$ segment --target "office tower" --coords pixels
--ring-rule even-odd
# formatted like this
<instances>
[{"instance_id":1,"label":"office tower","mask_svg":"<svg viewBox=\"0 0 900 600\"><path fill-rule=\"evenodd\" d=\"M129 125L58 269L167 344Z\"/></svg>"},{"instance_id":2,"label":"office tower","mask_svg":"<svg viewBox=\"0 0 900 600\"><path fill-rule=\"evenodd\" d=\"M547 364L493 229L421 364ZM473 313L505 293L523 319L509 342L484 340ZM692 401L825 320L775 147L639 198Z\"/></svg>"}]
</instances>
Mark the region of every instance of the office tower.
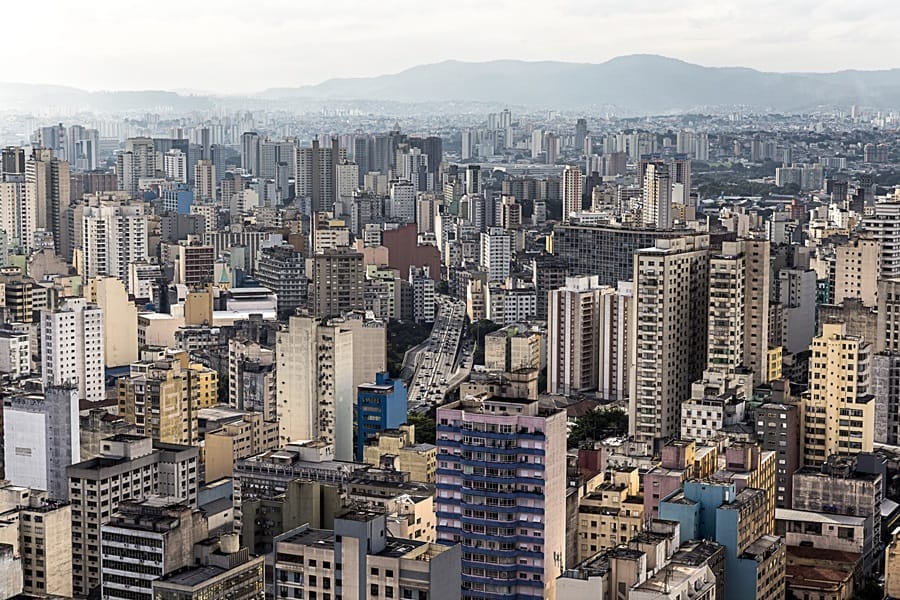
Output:
<instances>
[{"instance_id":1,"label":"office tower","mask_svg":"<svg viewBox=\"0 0 900 600\"><path fill-rule=\"evenodd\" d=\"M291 316L287 330L278 333L276 342L278 415L282 444L302 440L321 440L334 445L336 458L340 460L353 460L353 440L352 436L354 391L353 378L353 333L338 326L326 325L313 316Z\"/></svg>"},{"instance_id":2,"label":"office tower","mask_svg":"<svg viewBox=\"0 0 900 600\"><path fill-rule=\"evenodd\" d=\"M4 464L7 478L15 485L47 491L51 499L65 501L68 497L67 466L80 461L80 440L78 392L75 387L46 386L42 394L29 393L9 396L3 401L3 422Z\"/></svg>"},{"instance_id":3,"label":"office tower","mask_svg":"<svg viewBox=\"0 0 900 600\"><path fill-rule=\"evenodd\" d=\"M555 579L566 562L565 521L565 476L566 420L564 410L542 408L537 401L510 400L482 396L468 398L438 407L436 416L438 457L436 513L438 517L437 536L440 543L450 544L461 543L464 558L462 580L462 598L516 597L555 599Z\"/></svg>"},{"instance_id":4,"label":"office tower","mask_svg":"<svg viewBox=\"0 0 900 600\"><path fill-rule=\"evenodd\" d=\"M198 288L213 283L214 275L214 266L216 255L214 247L209 245L203 245L189 239L186 243L182 241L177 248L177 255L175 261L174 283L186 285L190 288Z\"/></svg>"},{"instance_id":5,"label":"office tower","mask_svg":"<svg viewBox=\"0 0 900 600\"><path fill-rule=\"evenodd\" d=\"M639 442L652 442L659 448L665 440L677 437L680 424L680 402L690 397L692 383L701 377L707 355L707 322L709 274L709 237L705 235L657 240L656 247L636 251L634 259L632 328L630 332L629 355L633 357L630 378L630 414L635 416L630 425L630 432Z\"/></svg>"},{"instance_id":6,"label":"office tower","mask_svg":"<svg viewBox=\"0 0 900 600\"><path fill-rule=\"evenodd\" d=\"M80 230L81 246L81 274L86 277L111 276L116 277L124 283L128 282L128 264L147 261L148 255L148 219L142 204L123 204L107 202L102 202L96 205L84 206L80 222L74 225Z\"/></svg>"},{"instance_id":7,"label":"office tower","mask_svg":"<svg viewBox=\"0 0 900 600\"><path fill-rule=\"evenodd\" d=\"M309 197L313 211L333 211L336 200L336 168L341 162L346 160L346 149L339 146L338 138L331 138L330 145L320 146L320 140L315 137L310 148L298 148L297 153L297 170L295 180L296 196L301 198Z\"/></svg>"},{"instance_id":8,"label":"office tower","mask_svg":"<svg viewBox=\"0 0 900 600\"><path fill-rule=\"evenodd\" d=\"M567 277L565 286L549 292L547 316L548 337L547 348L547 389L549 393L568 395L597 389L599 372L601 368L601 338L606 332L601 331L601 317L604 303L613 292L612 288L600 286L596 276Z\"/></svg>"},{"instance_id":9,"label":"office tower","mask_svg":"<svg viewBox=\"0 0 900 600\"><path fill-rule=\"evenodd\" d=\"M306 304L308 281L305 272L305 260L302 254L297 252L291 244L283 244L276 246L269 246L261 249L258 263L254 275L259 284L275 292L278 300L278 313L287 314L292 312L297 308Z\"/></svg>"},{"instance_id":10,"label":"office tower","mask_svg":"<svg viewBox=\"0 0 900 600\"><path fill-rule=\"evenodd\" d=\"M107 523L122 501L147 497L156 494L185 500L193 505L197 502L199 449L195 447L171 446L155 450L151 438L120 434L101 441L101 456L69 466L67 470L69 481L69 500L72 505L73 592L75 596L85 597L101 585L101 526Z\"/></svg>"},{"instance_id":11,"label":"office tower","mask_svg":"<svg viewBox=\"0 0 900 600\"><path fill-rule=\"evenodd\" d=\"M38 597L71 597L73 593L72 588L72 536L71 505L66 502L50 499L32 489L30 496L20 507L18 512L19 548L23 564L24 585L23 593Z\"/></svg>"},{"instance_id":12,"label":"office tower","mask_svg":"<svg viewBox=\"0 0 900 600\"><path fill-rule=\"evenodd\" d=\"M365 270L362 254L345 247L328 248L313 257L313 293L311 303L314 314L320 317L336 316L352 310L364 309L364 290Z\"/></svg>"},{"instance_id":13,"label":"office tower","mask_svg":"<svg viewBox=\"0 0 900 600\"><path fill-rule=\"evenodd\" d=\"M479 266L487 273L488 281L503 281L510 277L512 256L512 237L507 230L497 227L492 227L486 232L480 234Z\"/></svg>"},{"instance_id":14,"label":"office tower","mask_svg":"<svg viewBox=\"0 0 900 600\"><path fill-rule=\"evenodd\" d=\"M427 136L423 143L423 151L427 158L427 172L428 170L431 186L429 189L439 189L439 176L441 163L443 162L443 141L441 137L437 136Z\"/></svg>"},{"instance_id":15,"label":"office tower","mask_svg":"<svg viewBox=\"0 0 900 600\"><path fill-rule=\"evenodd\" d=\"M386 372L379 372L373 382L359 386L357 391L356 412L356 418L357 428L355 450L355 459L359 461L363 460L364 448L380 433L390 429L396 429L407 422L407 390L401 379L392 380Z\"/></svg>"},{"instance_id":16,"label":"office tower","mask_svg":"<svg viewBox=\"0 0 900 600\"><path fill-rule=\"evenodd\" d=\"M38 128L32 136L32 141L37 147L50 150L63 160L67 160L67 150L69 146L67 139L67 128L61 123L51 126Z\"/></svg>"},{"instance_id":17,"label":"office tower","mask_svg":"<svg viewBox=\"0 0 900 600\"><path fill-rule=\"evenodd\" d=\"M669 168L663 161L652 161L647 164L643 172L642 183L642 209L641 213L643 226L659 229L670 229L673 223L672 210L672 186Z\"/></svg>"},{"instance_id":18,"label":"office tower","mask_svg":"<svg viewBox=\"0 0 900 600\"><path fill-rule=\"evenodd\" d=\"M797 269L781 269L778 274L777 298L782 307L783 316L782 323L782 339L781 343L785 352L796 353L808 350L815 332L816 280L816 271Z\"/></svg>"},{"instance_id":19,"label":"office tower","mask_svg":"<svg viewBox=\"0 0 900 600\"><path fill-rule=\"evenodd\" d=\"M809 396L805 401L804 428L804 465L818 467L831 455L849 456L872 451L875 419L875 400L872 395L871 378L871 364L872 346L870 342L859 337L846 335L844 323L827 323L822 325L822 335L813 338L809 372Z\"/></svg>"},{"instance_id":20,"label":"office tower","mask_svg":"<svg viewBox=\"0 0 900 600\"><path fill-rule=\"evenodd\" d=\"M467 165L465 173L465 195L478 195L482 192L481 169L480 165Z\"/></svg>"},{"instance_id":21,"label":"office tower","mask_svg":"<svg viewBox=\"0 0 900 600\"><path fill-rule=\"evenodd\" d=\"M26 160L25 149L21 147L9 146L0 150L0 175L13 174L19 174L24 175L25 171L25 166Z\"/></svg>"},{"instance_id":22,"label":"office tower","mask_svg":"<svg viewBox=\"0 0 900 600\"><path fill-rule=\"evenodd\" d=\"M37 225L37 199L34 194L25 194L25 175L13 174L3 174L0 178L0 229L6 233L8 246L15 248L21 248L27 252L33 247Z\"/></svg>"},{"instance_id":23,"label":"office tower","mask_svg":"<svg viewBox=\"0 0 900 600\"><path fill-rule=\"evenodd\" d=\"M275 538L274 587L274 600L287 600L298 598L327 598L333 594L346 598L387 598L429 600L451 600L460 598L461 579L460 574L461 555L459 545L448 547L415 540L389 536L386 515L375 511L362 510L358 511L342 511L334 517L334 530L314 529L307 524L287 532Z\"/></svg>"},{"instance_id":24,"label":"office tower","mask_svg":"<svg viewBox=\"0 0 900 600\"><path fill-rule=\"evenodd\" d=\"M260 171L260 137L258 133L254 132L246 132L241 135L241 167L247 175L254 176L258 176Z\"/></svg>"},{"instance_id":25,"label":"office tower","mask_svg":"<svg viewBox=\"0 0 900 600\"><path fill-rule=\"evenodd\" d=\"M769 245L767 241L742 240L735 242L723 242L722 252L711 254L709 272L709 290L708 327L709 337L706 370L731 377L746 368L753 370L755 383L765 383L767 379L769 272Z\"/></svg>"},{"instance_id":26,"label":"office tower","mask_svg":"<svg viewBox=\"0 0 900 600\"><path fill-rule=\"evenodd\" d=\"M371 149L372 143L371 139L369 135L357 135L354 139L353 161L358 165L358 178L357 185L362 186L364 182L363 179L365 174L373 170Z\"/></svg>"},{"instance_id":27,"label":"office tower","mask_svg":"<svg viewBox=\"0 0 900 600\"><path fill-rule=\"evenodd\" d=\"M210 160L201 160L197 162L194 171L194 182L195 197L199 200L216 200L216 186L217 180L215 164Z\"/></svg>"},{"instance_id":28,"label":"office tower","mask_svg":"<svg viewBox=\"0 0 900 600\"><path fill-rule=\"evenodd\" d=\"M272 140L266 139L260 142L259 151L259 171L256 175L261 178L274 179L279 165L286 165L292 175L296 169L296 145L294 141L290 140Z\"/></svg>"},{"instance_id":29,"label":"office tower","mask_svg":"<svg viewBox=\"0 0 900 600\"><path fill-rule=\"evenodd\" d=\"M132 364L128 375L119 378L117 398L119 413L127 422L136 426L137 433L167 444L196 445L199 440L198 416L200 409L212 406L218 402L218 376L216 371L190 361L187 352L178 352L161 360L143 361Z\"/></svg>"},{"instance_id":30,"label":"office tower","mask_svg":"<svg viewBox=\"0 0 900 600\"><path fill-rule=\"evenodd\" d=\"M549 165L555 165L559 158L560 148L560 139L558 135L549 131L544 137L544 143L546 151L545 158L545 163Z\"/></svg>"},{"instance_id":31,"label":"office tower","mask_svg":"<svg viewBox=\"0 0 900 600\"><path fill-rule=\"evenodd\" d=\"M152 582L169 574L194 564L194 544L206 539L208 535L208 520L202 511L186 502L158 496L122 501L106 523L101 526L102 598L117 598L126 597L135 600L153 600Z\"/></svg>"},{"instance_id":32,"label":"office tower","mask_svg":"<svg viewBox=\"0 0 900 600\"><path fill-rule=\"evenodd\" d=\"M874 438L876 442L895 445L900 443L900 280L895 279L878 281L878 301L876 335L874 344L876 353L872 360L872 372L873 394L875 398L875 427Z\"/></svg>"},{"instance_id":33,"label":"office tower","mask_svg":"<svg viewBox=\"0 0 900 600\"><path fill-rule=\"evenodd\" d=\"M730 482L689 481L684 484L683 490L670 495L660 503L659 514L661 519L679 521L681 525L679 542L684 543L694 539L711 539L725 547L725 598L742 600L781 599L785 594L785 544L783 539L773 535L770 519L766 518L767 510L766 491L750 487L738 491L735 484Z\"/></svg>"},{"instance_id":34,"label":"office tower","mask_svg":"<svg viewBox=\"0 0 900 600\"><path fill-rule=\"evenodd\" d=\"M35 228L45 230L53 234L55 247L58 253L61 246L62 230L62 212L69 202L70 171L68 163L55 157L51 150L38 149L34 151L25 164L25 203L35 211ZM28 240L29 248L32 242Z\"/></svg>"},{"instance_id":35,"label":"office tower","mask_svg":"<svg viewBox=\"0 0 900 600\"><path fill-rule=\"evenodd\" d=\"M568 222L572 213L580 213L582 209L582 174L580 169L575 166L567 166L563 171L561 178L562 214L562 222Z\"/></svg>"},{"instance_id":36,"label":"office tower","mask_svg":"<svg viewBox=\"0 0 900 600\"><path fill-rule=\"evenodd\" d=\"M79 398L91 402L104 400L104 339L102 310L90 304L83 298L70 297L61 299L56 309L41 311L41 343L42 381L44 386L77 386Z\"/></svg>"},{"instance_id":37,"label":"office tower","mask_svg":"<svg viewBox=\"0 0 900 600\"><path fill-rule=\"evenodd\" d=\"M422 323L434 323L436 314L435 289L435 281L431 276L427 266L421 268L414 266L410 266L408 280L412 293L412 305L413 309L412 314L414 321Z\"/></svg>"},{"instance_id":38,"label":"office tower","mask_svg":"<svg viewBox=\"0 0 900 600\"><path fill-rule=\"evenodd\" d=\"M461 132L461 150L460 157L462 161L470 160L474 155L473 149L476 143L476 133L469 129L466 129Z\"/></svg>"},{"instance_id":39,"label":"office tower","mask_svg":"<svg viewBox=\"0 0 900 600\"><path fill-rule=\"evenodd\" d=\"M834 282L834 288L831 297L831 304L841 304L845 299L854 298L861 300L866 307L875 307L877 303L878 279L881 272L881 243L871 239L862 239L858 238L835 247Z\"/></svg>"},{"instance_id":40,"label":"office tower","mask_svg":"<svg viewBox=\"0 0 900 600\"><path fill-rule=\"evenodd\" d=\"M156 159L156 152L153 139L144 137L126 139L125 149L116 155L116 169L118 189L127 191L134 198L138 198L140 189L140 178L155 178L157 168Z\"/></svg>"},{"instance_id":41,"label":"office tower","mask_svg":"<svg viewBox=\"0 0 900 600\"><path fill-rule=\"evenodd\" d=\"M587 121L583 117L576 120L574 140L574 146L577 152L583 152L588 131L587 128Z\"/></svg>"}]
</instances>

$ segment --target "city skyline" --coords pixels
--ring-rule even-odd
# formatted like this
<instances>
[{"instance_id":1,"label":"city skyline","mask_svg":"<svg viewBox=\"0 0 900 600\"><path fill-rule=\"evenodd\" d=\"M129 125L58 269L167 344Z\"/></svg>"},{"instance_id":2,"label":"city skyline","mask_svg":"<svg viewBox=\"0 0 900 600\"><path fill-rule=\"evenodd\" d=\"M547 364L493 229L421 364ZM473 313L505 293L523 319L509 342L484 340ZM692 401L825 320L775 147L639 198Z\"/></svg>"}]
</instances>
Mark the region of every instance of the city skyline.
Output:
<instances>
[{"instance_id":1,"label":"city skyline","mask_svg":"<svg viewBox=\"0 0 900 600\"><path fill-rule=\"evenodd\" d=\"M772 72L828 72L848 69L875 70L892 68L900 42L893 41L891 26L900 16L900 6L887 2L871 2L867 11L836 2L717 3L713 8L700 2L607 4L585 7L569 1L548 5L495 2L488 7L468 1L431 7L413 17L404 14L398 2L367 4L352 0L300 8L283 0L260 0L251 13L232 0L216 4L215 12L205 5L159 2L154 13L137 13L135 9L103 0L88 7L53 1L42 16L42 43L37 44L29 28L11 28L7 35L10 47L28 48L28 60L10 64L2 76L6 82L65 85L92 90L138 90L155 89L224 94L255 93L269 88L314 85L333 78L372 77L448 60L479 62L505 59L597 63L628 54L658 54L712 67L737 66ZM485 35L453 36L453 22L467 15L485 23L507 23ZM149 56L135 40L143 34L173 36L171 43L157 45ZM102 40L70 44L66 33L82 29L103 32ZM11 23L30 16L26 7L11 6L4 13ZM577 23L584 36L561 25L567 22ZM334 45L326 60L318 60L330 43ZM140 27L122 26L138 22Z\"/></svg>"}]
</instances>

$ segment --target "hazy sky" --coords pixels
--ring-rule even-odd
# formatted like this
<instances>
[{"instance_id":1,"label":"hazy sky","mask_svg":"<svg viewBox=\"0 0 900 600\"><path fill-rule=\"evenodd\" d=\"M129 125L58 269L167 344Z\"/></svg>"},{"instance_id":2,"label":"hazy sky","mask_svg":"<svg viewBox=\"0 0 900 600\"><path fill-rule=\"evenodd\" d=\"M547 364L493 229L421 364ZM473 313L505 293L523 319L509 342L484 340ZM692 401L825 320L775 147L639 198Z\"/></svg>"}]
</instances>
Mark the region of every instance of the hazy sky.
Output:
<instances>
[{"instance_id":1,"label":"hazy sky","mask_svg":"<svg viewBox=\"0 0 900 600\"><path fill-rule=\"evenodd\" d=\"M4 47L21 49L16 60L5 61L0 80L71 85L91 89L183 89L246 93L272 87L313 84L332 77L367 76L395 72L411 66L450 59L481 61L501 58L601 62L623 54L656 53L710 66L743 66L776 71L829 71L849 68L870 69L898 67L900 2L895 0L485 0L153 0L144 3L132 0L45 0L41 2L3 2L0 11L4 24Z\"/></svg>"}]
</instances>

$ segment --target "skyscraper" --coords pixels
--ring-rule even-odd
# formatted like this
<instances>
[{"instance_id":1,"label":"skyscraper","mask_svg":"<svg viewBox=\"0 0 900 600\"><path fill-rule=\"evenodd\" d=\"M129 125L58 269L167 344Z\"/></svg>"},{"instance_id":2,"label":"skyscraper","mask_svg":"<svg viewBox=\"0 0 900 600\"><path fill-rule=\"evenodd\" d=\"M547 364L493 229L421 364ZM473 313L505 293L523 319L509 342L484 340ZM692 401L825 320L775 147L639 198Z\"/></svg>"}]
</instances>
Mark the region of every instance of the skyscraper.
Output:
<instances>
[{"instance_id":1,"label":"skyscraper","mask_svg":"<svg viewBox=\"0 0 900 600\"><path fill-rule=\"evenodd\" d=\"M81 222L74 225L80 233L82 274L87 277L94 277L105 275L116 277L126 284L129 280L129 264L146 261L148 256L148 226L143 204L124 204L108 202L100 202L83 208Z\"/></svg>"},{"instance_id":2,"label":"skyscraper","mask_svg":"<svg viewBox=\"0 0 900 600\"><path fill-rule=\"evenodd\" d=\"M669 168L663 161L654 161L647 164L643 173L642 184L642 221L645 226L658 229L670 229L673 223L672 212L672 189Z\"/></svg>"},{"instance_id":3,"label":"skyscraper","mask_svg":"<svg viewBox=\"0 0 900 600\"><path fill-rule=\"evenodd\" d=\"M260 137L258 133L254 132L246 132L241 135L241 166L245 173L252 176L259 175L260 169Z\"/></svg>"},{"instance_id":4,"label":"skyscraper","mask_svg":"<svg viewBox=\"0 0 900 600\"><path fill-rule=\"evenodd\" d=\"M89 305L85 298L62 298L56 310L46 310L41 312L41 346L42 380L44 386L75 386L78 390L78 397L91 402L101 401L105 398L104 387L104 339L102 310L93 305Z\"/></svg>"},{"instance_id":5,"label":"skyscraper","mask_svg":"<svg viewBox=\"0 0 900 600\"><path fill-rule=\"evenodd\" d=\"M69 201L70 172L68 163L55 157L51 150L36 149L27 161L25 167L25 203L35 210L35 228L45 230L53 234L56 251L60 253L62 233L62 214ZM31 239L27 245L30 247Z\"/></svg>"},{"instance_id":6,"label":"skyscraper","mask_svg":"<svg viewBox=\"0 0 900 600\"><path fill-rule=\"evenodd\" d=\"M581 212L582 208L582 197L583 191L582 174L580 168L576 166L566 166L562 173L560 185L561 187L562 211L562 222L569 222L571 214Z\"/></svg>"},{"instance_id":7,"label":"skyscraper","mask_svg":"<svg viewBox=\"0 0 900 600\"><path fill-rule=\"evenodd\" d=\"M321 317L336 316L352 310L361 310L365 308L364 297L365 269L362 254L345 247L328 248L313 257L313 292L311 305L315 315Z\"/></svg>"},{"instance_id":8,"label":"skyscraper","mask_svg":"<svg viewBox=\"0 0 900 600\"><path fill-rule=\"evenodd\" d=\"M156 152L153 139L144 137L126 139L125 149L116 156L116 171L119 189L129 192L132 197L138 197L139 191L139 182L141 178L151 178L156 176Z\"/></svg>"},{"instance_id":9,"label":"skyscraper","mask_svg":"<svg viewBox=\"0 0 900 600\"><path fill-rule=\"evenodd\" d=\"M438 456L436 509L438 542L446 544L462 543L463 557L462 597L466 599L513 598L521 599L555 599L555 580L566 561L565 531L566 527L565 488L566 418L563 410L544 408L536 401L471 396L439 407L436 415Z\"/></svg>"},{"instance_id":10,"label":"skyscraper","mask_svg":"<svg viewBox=\"0 0 900 600\"><path fill-rule=\"evenodd\" d=\"M547 357L547 388L549 393L568 395L592 390L597 388L599 370L601 305L604 294L612 292L612 288L599 286L597 276L567 277L566 286L549 292L547 318L548 328Z\"/></svg>"},{"instance_id":11,"label":"skyscraper","mask_svg":"<svg viewBox=\"0 0 900 600\"><path fill-rule=\"evenodd\" d=\"M296 197L310 197L312 210L317 212L324 211L333 211L336 199L336 166L346 159L346 149L339 146L338 138L331 138L329 146L321 146L319 141L316 137L309 148L298 148L297 153L297 170L295 179Z\"/></svg>"},{"instance_id":12,"label":"skyscraper","mask_svg":"<svg viewBox=\"0 0 900 600\"><path fill-rule=\"evenodd\" d=\"M630 414L635 416L630 423L630 432L638 441L651 442L658 448L667 440L677 436L680 425L680 402L691 397L691 384L701 377L707 356L707 324L709 276L709 235L657 240L656 247L636 251L634 258L632 327L630 333L630 355L633 359L630 380Z\"/></svg>"}]
</instances>

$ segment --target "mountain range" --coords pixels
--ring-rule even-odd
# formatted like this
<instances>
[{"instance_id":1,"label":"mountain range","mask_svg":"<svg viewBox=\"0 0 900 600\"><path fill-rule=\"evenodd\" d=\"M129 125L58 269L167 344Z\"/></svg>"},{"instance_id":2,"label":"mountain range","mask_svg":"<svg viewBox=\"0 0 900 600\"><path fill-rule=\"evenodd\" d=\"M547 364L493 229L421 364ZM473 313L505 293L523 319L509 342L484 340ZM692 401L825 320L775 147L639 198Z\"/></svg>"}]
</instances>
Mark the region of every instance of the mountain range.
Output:
<instances>
[{"instance_id":1,"label":"mountain range","mask_svg":"<svg viewBox=\"0 0 900 600\"><path fill-rule=\"evenodd\" d=\"M76 105L99 111L118 111L159 109L188 110L205 109L224 102L231 106L244 102L252 106L284 106L341 102L421 104L426 103L489 103L541 109L607 109L623 114L655 114L741 108L777 112L803 112L817 107L861 105L879 108L896 108L900 102L900 69L873 71L850 70L827 73L773 73L738 67L707 67L656 55L629 55L598 63L534 62L507 60L476 62L449 61L413 67L400 72L375 77L330 79L317 85L270 89L248 96L183 95L168 91L92 92L66 87L0 83L0 106L12 108L47 105Z\"/></svg>"}]
</instances>

